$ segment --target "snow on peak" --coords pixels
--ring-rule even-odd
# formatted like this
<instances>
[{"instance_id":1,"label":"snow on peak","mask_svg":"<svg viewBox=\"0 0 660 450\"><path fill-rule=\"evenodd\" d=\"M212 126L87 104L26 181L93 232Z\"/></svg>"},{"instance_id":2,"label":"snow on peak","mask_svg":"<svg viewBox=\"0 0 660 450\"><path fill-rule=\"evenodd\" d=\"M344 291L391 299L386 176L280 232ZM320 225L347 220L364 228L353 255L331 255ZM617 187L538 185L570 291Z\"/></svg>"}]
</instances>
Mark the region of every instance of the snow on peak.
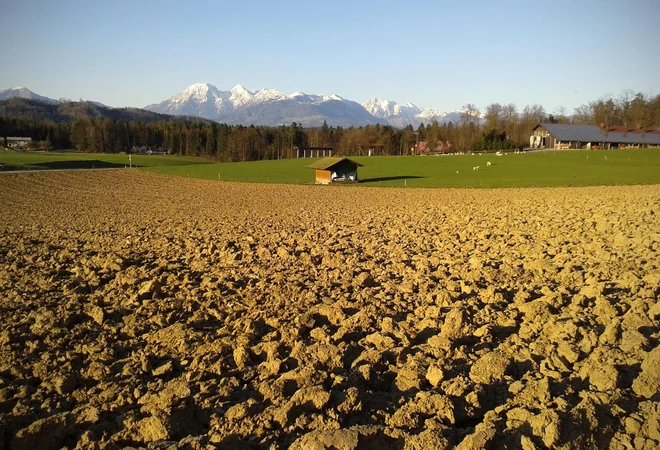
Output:
<instances>
[{"instance_id":1,"label":"snow on peak","mask_svg":"<svg viewBox=\"0 0 660 450\"><path fill-rule=\"evenodd\" d=\"M193 94L202 93L206 94L210 91L217 91L218 89L214 86L208 83L195 83L195 84L188 86L184 91L184 92Z\"/></svg>"},{"instance_id":2,"label":"snow on peak","mask_svg":"<svg viewBox=\"0 0 660 450\"><path fill-rule=\"evenodd\" d=\"M0 100L6 100L12 98L18 98L38 100L48 103L56 103L56 101L47 97L39 95L35 93L29 89L23 86L19 86L11 88L0 89Z\"/></svg>"},{"instance_id":3,"label":"snow on peak","mask_svg":"<svg viewBox=\"0 0 660 450\"><path fill-rule=\"evenodd\" d=\"M245 88L240 84L236 84L232 89L231 87L230 92L235 94L238 95L248 94L250 95L254 93L254 91L249 90Z\"/></svg>"},{"instance_id":4,"label":"snow on peak","mask_svg":"<svg viewBox=\"0 0 660 450\"><path fill-rule=\"evenodd\" d=\"M307 104L300 114L308 114L314 107L321 111L332 110L334 114L338 110L335 102L342 102L350 113L364 116L367 123L372 123L376 117L378 123L387 123L393 126L402 127L410 125L417 126L421 123L456 121L461 111L446 112L430 108L422 108L410 102L399 104L394 101L375 97L370 98L363 103L361 108L355 103L336 94L328 95L307 94L301 91L297 91L290 94L273 89L263 89L259 90L247 89L239 83L227 91L220 91L214 85L207 83L195 83L168 100L155 105L150 105L152 110L159 112L195 115L215 119L231 120L232 114L236 113L239 118L247 108L260 107L256 115L270 111L289 111ZM347 118L341 118L347 123L351 122L347 112Z\"/></svg>"},{"instance_id":5,"label":"snow on peak","mask_svg":"<svg viewBox=\"0 0 660 450\"><path fill-rule=\"evenodd\" d=\"M395 109L398 105L394 102L389 100L377 98L371 98L364 102L362 106L371 114L375 117L381 118L385 118L396 114Z\"/></svg>"},{"instance_id":6,"label":"snow on peak","mask_svg":"<svg viewBox=\"0 0 660 450\"><path fill-rule=\"evenodd\" d=\"M313 94L307 94L303 92L299 91L291 94L287 97L290 99L300 103L318 103L324 101L324 96Z\"/></svg>"},{"instance_id":7,"label":"snow on peak","mask_svg":"<svg viewBox=\"0 0 660 450\"><path fill-rule=\"evenodd\" d=\"M289 96L283 92L272 89L262 89L252 96L251 101L257 103L269 102L281 100L289 99Z\"/></svg>"},{"instance_id":8,"label":"snow on peak","mask_svg":"<svg viewBox=\"0 0 660 450\"><path fill-rule=\"evenodd\" d=\"M230 95L229 99L235 107L239 107L249 102L252 98L255 92L256 91L246 89L239 83L230 90Z\"/></svg>"},{"instance_id":9,"label":"snow on peak","mask_svg":"<svg viewBox=\"0 0 660 450\"><path fill-rule=\"evenodd\" d=\"M193 99L198 102L202 103L210 100L213 101L220 96L220 91L214 86L208 83L195 83L195 84L188 86L185 90L171 98L170 100L176 103L185 102Z\"/></svg>"},{"instance_id":10,"label":"snow on peak","mask_svg":"<svg viewBox=\"0 0 660 450\"><path fill-rule=\"evenodd\" d=\"M16 87L0 89L0 92L6 92L19 91L23 93L30 93L33 92L28 89L28 88L21 86L16 86Z\"/></svg>"},{"instance_id":11,"label":"snow on peak","mask_svg":"<svg viewBox=\"0 0 660 450\"><path fill-rule=\"evenodd\" d=\"M428 119L440 118L445 116L449 113L446 112L431 108L426 108L420 111L417 115L417 117Z\"/></svg>"},{"instance_id":12,"label":"snow on peak","mask_svg":"<svg viewBox=\"0 0 660 450\"><path fill-rule=\"evenodd\" d=\"M372 98L363 103L363 107L373 115L379 118L400 118L408 120L414 119L416 114L417 114L423 110L411 103L407 103L404 107L393 101L377 98Z\"/></svg>"}]
</instances>

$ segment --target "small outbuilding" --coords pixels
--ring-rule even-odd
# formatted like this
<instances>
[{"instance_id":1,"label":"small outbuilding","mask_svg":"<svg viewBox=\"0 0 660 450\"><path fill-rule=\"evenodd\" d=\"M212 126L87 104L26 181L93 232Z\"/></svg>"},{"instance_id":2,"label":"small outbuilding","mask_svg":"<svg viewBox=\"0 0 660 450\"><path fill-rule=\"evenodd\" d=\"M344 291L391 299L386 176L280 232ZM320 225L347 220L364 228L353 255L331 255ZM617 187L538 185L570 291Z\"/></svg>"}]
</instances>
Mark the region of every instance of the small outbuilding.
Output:
<instances>
[{"instance_id":1,"label":"small outbuilding","mask_svg":"<svg viewBox=\"0 0 660 450\"><path fill-rule=\"evenodd\" d=\"M347 158L343 157L325 157L306 167L316 171L316 184L346 183L358 182L358 167L362 167L363 165Z\"/></svg>"}]
</instances>

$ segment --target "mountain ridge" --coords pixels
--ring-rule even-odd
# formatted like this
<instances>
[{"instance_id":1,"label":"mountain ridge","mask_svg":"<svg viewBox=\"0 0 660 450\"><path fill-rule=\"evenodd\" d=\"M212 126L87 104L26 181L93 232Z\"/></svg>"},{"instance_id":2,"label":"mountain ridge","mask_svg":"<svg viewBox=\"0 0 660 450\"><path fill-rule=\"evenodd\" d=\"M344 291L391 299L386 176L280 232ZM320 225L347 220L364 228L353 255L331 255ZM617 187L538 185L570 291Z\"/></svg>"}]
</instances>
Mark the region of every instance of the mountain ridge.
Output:
<instances>
[{"instance_id":1,"label":"mountain ridge","mask_svg":"<svg viewBox=\"0 0 660 450\"><path fill-rule=\"evenodd\" d=\"M25 87L21 86L17 86L12 88L0 89L0 101L5 100L12 98L20 98L32 100L38 100L44 102L53 104L58 102L53 99L37 94Z\"/></svg>"},{"instance_id":2,"label":"mountain ridge","mask_svg":"<svg viewBox=\"0 0 660 450\"><path fill-rule=\"evenodd\" d=\"M195 83L179 93L159 103L147 105L144 109L158 113L195 115L223 123L247 125L251 124L272 126L287 125L294 121L308 127L321 126L324 121L333 126L359 126L386 122L374 117L358 103L334 94L330 95L307 94L299 91L289 95L279 90L268 88L259 90L247 89L239 84L227 91L222 91L210 83Z\"/></svg>"},{"instance_id":3,"label":"mountain ridge","mask_svg":"<svg viewBox=\"0 0 660 450\"><path fill-rule=\"evenodd\" d=\"M87 101L79 102L46 102L34 99L15 97L0 101L0 117L16 119L40 119L51 120L56 123L65 123L83 119L98 119L107 118L119 121L137 121L145 123L160 121L169 121L176 122L191 121L207 123L212 121L199 117L164 115L134 107L116 108L101 106L96 102Z\"/></svg>"},{"instance_id":4,"label":"mountain ridge","mask_svg":"<svg viewBox=\"0 0 660 450\"><path fill-rule=\"evenodd\" d=\"M248 89L239 84L226 91L221 90L212 84L199 82L191 85L165 100L145 106L142 110L159 114L205 119L232 125L262 125L271 126L288 125L294 121L305 127L318 127L326 123L331 126L351 127L378 124L402 128L409 126L416 128L421 124L459 122L463 114L462 110L446 112L431 108L423 108L409 102L402 105L390 100L374 97L367 100L361 104L337 95L308 94L300 91L289 94L272 88L258 89ZM56 105L63 102L39 95L24 87L0 89L0 101L16 97ZM100 108L107 107L99 102L86 101Z\"/></svg>"}]
</instances>

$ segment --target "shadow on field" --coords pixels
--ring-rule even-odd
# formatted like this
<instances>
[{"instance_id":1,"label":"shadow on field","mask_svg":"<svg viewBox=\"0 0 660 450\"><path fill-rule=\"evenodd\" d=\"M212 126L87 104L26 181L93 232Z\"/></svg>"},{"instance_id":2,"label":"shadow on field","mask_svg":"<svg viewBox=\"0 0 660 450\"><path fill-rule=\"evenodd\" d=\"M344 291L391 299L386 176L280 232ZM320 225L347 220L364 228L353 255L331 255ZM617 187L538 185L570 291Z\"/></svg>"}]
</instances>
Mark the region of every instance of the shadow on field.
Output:
<instances>
[{"instance_id":1,"label":"shadow on field","mask_svg":"<svg viewBox=\"0 0 660 450\"><path fill-rule=\"evenodd\" d=\"M126 166L126 164L122 164L98 160L70 160L68 161L55 161L30 164L31 166L49 170L72 169L82 169L105 168L122 168Z\"/></svg>"},{"instance_id":2,"label":"shadow on field","mask_svg":"<svg viewBox=\"0 0 660 450\"><path fill-rule=\"evenodd\" d=\"M391 177L387 177L365 178L361 178L360 181L362 183L366 183L389 181L409 179L416 179L425 178L427 177L419 176L389 176Z\"/></svg>"}]
</instances>

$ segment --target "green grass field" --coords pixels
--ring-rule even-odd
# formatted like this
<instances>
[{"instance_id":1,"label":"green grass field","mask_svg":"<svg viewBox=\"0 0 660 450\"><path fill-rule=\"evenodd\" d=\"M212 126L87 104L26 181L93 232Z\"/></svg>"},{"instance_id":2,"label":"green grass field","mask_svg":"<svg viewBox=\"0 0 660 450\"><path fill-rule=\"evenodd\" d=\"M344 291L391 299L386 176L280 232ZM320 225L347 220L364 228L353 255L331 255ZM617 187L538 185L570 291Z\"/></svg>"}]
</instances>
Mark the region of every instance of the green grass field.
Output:
<instances>
[{"instance_id":1,"label":"green grass field","mask_svg":"<svg viewBox=\"0 0 660 450\"><path fill-rule=\"evenodd\" d=\"M503 156L489 155L393 157L354 157L365 166L359 169L360 186L477 188L514 187L660 184L660 149L650 149L597 151L551 151L516 154L510 152ZM153 155L132 155L132 165L147 171L176 176L244 182L299 184L314 184L314 171L304 167L317 159L296 159L239 163L211 163L200 158ZM116 168L128 166L128 155L76 153L71 152L49 153L0 151L0 162L6 170L30 170L84 168ZM479 171L472 171L473 166L481 166ZM493 166L486 166L489 160Z\"/></svg>"},{"instance_id":2,"label":"green grass field","mask_svg":"<svg viewBox=\"0 0 660 450\"><path fill-rule=\"evenodd\" d=\"M586 151L550 151L519 154L510 153L499 157L493 154L487 155L394 157L358 157L352 158L365 165L359 169L360 186L477 188L514 187L660 184L660 149ZM285 160L161 167L151 167L144 170L177 176L247 182L292 183L306 184L314 182L314 171L304 168L316 159L291 159ZM479 171L472 171L473 166L481 166ZM486 167L489 160L493 166Z\"/></svg>"},{"instance_id":3,"label":"green grass field","mask_svg":"<svg viewBox=\"0 0 660 450\"><path fill-rule=\"evenodd\" d=\"M101 154L66 152L19 152L8 150L10 151L0 151L0 162L3 166L3 171L27 170L70 169L113 168L129 167L129 156L118 154ZM137 167L160 167L176 165L187 165L191 164L200 165L209 162L199 158L164 155L132 155L132 166Z\"/></svg>"}]
</instances>

